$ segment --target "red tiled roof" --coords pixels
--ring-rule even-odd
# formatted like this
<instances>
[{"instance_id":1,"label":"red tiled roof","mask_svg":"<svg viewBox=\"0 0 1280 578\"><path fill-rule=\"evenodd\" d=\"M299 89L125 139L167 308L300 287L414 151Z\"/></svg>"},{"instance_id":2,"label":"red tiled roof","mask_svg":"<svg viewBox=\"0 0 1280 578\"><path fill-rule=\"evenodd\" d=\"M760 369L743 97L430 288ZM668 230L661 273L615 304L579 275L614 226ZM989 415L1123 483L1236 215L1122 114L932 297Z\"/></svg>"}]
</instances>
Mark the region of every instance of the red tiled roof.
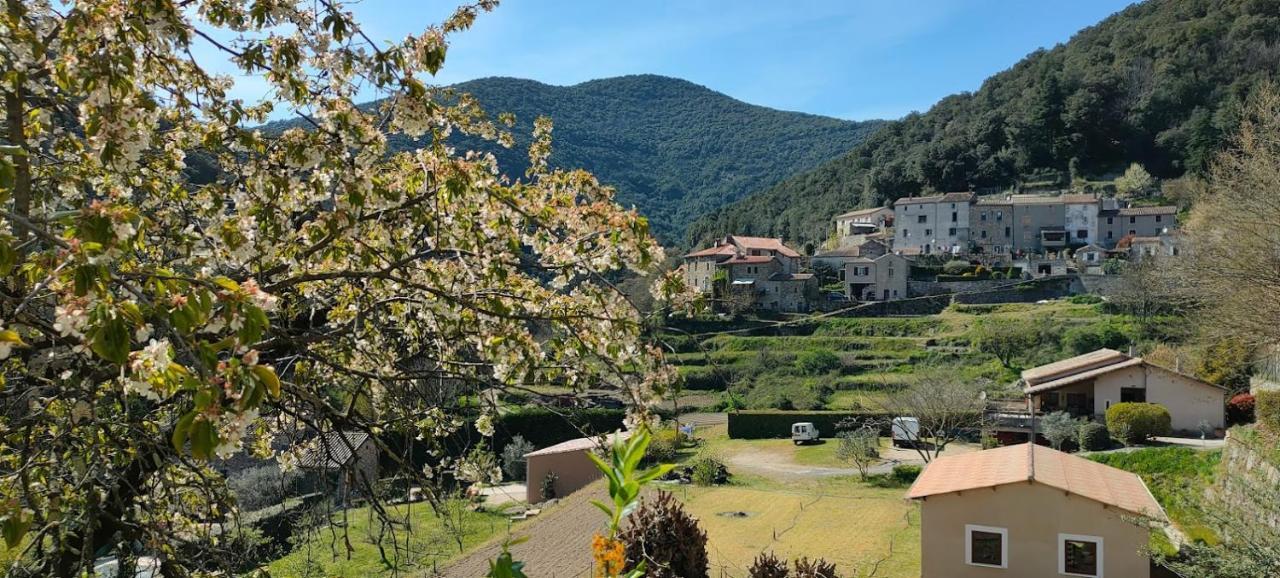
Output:
<instances>
[{"instance_id":1,"label":"red tiled roof","mask_svg":"<svg viewBox=\"0 0 1280 578\"><path fill-rule=\"evenodd\" d=\"M771 250L788 257L800 257L799 253L788 247L779 238L751 237L734 235L729 237L732 243L746 249L752 249Z\"/></svg>"},{"instance_id":2,"label":"red tiled roof","mask_svg":"<svg viewBox=\"0 0 1280 578\"><path fill-rule=\"evenodd\" d=\"M736 253L735 247L731 245L719 245L692 252L685 255L686 258L704 257L711 256L730 256Z\"/></svg>"},{"instance_id":3,"label":"red tiled roof","mask_svg":"<svg viewBox=\"0 0 1280 578\"><path fill-rule=\"evenodd\" d=\"M907 498L920 499L934 495L988 488L1029 481L1049 486L1136 514L1165 519L1164 513L1139 476L1113 467L1037 445L1021 444L993 449L937 458L928 465L910 488Z\"/></svg>"}]
</instances>

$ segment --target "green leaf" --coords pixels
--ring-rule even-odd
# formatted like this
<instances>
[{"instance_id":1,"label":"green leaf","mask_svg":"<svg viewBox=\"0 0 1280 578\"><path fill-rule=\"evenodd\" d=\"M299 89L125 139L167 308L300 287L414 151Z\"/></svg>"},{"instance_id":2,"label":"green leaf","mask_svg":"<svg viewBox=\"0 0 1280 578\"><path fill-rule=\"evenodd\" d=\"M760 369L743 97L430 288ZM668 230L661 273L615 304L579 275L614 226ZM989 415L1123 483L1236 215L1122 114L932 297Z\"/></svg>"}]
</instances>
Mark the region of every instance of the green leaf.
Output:
<instances>
[{"instance_id":1,"label":"green leaf","mask_svg":"<svg viewBox=\"0 0 1280 578\"><path fill-rule=\"evenodd\" d=\"M114 317L105 320L94 334L91 349L103 359L119 364L127 363L131 342L131 337L128 325L123 317Z\"/></svg>"},{"instance_id":2,"label":"green leaf","mask_svg":"<svg viewBox=\"0 0 1280 578\"><path fill-rule=\"evenodd\" d=\"M273 399L279 399L281 392L281 382L272 367L264 365L256 365L251 368L251 371L260 383L266 387L267 392L271 395Z\"/></svg>"},{"instance_id":3,"label":"green leaf","mask_svg":"<svg viewBox=\"0 0 1280 578\"><path fill-rule=\"evenodd\" d=\"M213 282L220 287L228 291L235 292L241 291L238 283L231 279L223 276L213 278Z\"/></svg>"},{"instance_id":4,"label":"green leaf","mask_svg":"<svg viewBox=\"0 0 1280 578\"><path fill-rule=\"evenodd\" d=\"M196 415L196 411L192 410L181 417L175 425L175 428L171 438L172 444L176 451L182 452L187 441L189 432L193 421Z\"/></svg>"},{"instance_id":5,"label":"green leaf","mask_svg":"<svg viewBox=\"0 0 1280 578\"><path fill-rule=\"evenodd\" d=\"M4 517L3 521L0 525L0 530L3 533L5 542L8 548L14 548L18 546L28 531L33 521L34 517L31 511L22 508L18 508L15 512Z\"/></svg>"}]
</instances>

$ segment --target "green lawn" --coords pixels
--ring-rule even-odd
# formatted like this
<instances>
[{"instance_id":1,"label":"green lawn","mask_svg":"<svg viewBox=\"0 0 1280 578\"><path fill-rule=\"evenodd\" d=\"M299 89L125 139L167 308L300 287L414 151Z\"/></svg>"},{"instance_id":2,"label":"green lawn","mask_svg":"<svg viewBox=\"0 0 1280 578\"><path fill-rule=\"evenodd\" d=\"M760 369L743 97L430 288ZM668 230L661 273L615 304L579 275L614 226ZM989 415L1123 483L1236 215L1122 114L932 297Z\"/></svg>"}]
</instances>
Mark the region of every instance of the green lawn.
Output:
<instances>
[{"instance_id":1,"label":"green lawn","mask_svg":"<svg viewBox=\"0 0 1280 578\"><path fill-rule=\"evenodd\" d=\"M1139 475L1174 523L1189 539L1216 545L1218 538L1213 529L1205 525L1194 505L1202 501L1205 489L1212 483L1221 455L1219 450L1208 451L1182 447L1144 448L1128 452L1113 452L1089 455L1089 459Z\"/></svg>"},{"instance_id":2,"label":"green lawn","mask_svg":"<svg viewBox=\"0 0 1280 578\"><path fill-rule=\"evenodd\" d=\"M297 545L292 553L269 564L270 575L276 578L369 578L416 573L431 570L434 564L442 564L470 548L507 529L507 518L500 514L470 511L463 503L450 504L448 519L456 521L447 525L426 503L392 507L387 510L397 521L394 535L367 508L356 508L333 516L332 525L321 528ZM461 534L461 545L456 537Z\"/></svg>"}]
</instances>

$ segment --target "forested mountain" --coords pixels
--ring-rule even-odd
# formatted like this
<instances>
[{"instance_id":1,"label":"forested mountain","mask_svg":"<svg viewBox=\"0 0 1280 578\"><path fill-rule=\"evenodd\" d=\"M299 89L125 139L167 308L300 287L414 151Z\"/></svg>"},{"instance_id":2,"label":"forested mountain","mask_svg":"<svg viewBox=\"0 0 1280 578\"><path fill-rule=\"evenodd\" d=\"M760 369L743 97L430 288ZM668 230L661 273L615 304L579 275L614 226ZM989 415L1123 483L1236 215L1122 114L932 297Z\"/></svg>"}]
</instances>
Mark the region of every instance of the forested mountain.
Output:
<instances>
[{"instance_id":1,"label":"forested mountain","mask_svg":"<svg viewBox=\"0 0 1280 578\"><path fill-rule=\"evenodd\" d=\"M664 243L679 243L689 222L761 188L817 166L851 149L883 122L856 122L750 105L691 82L657 75L636 75L589 81L571 86L553 86L530 80L510 78L485 78L458 84L454 88L473 95L490 115L513 113L515 146L507 150L481 139L454 137L459 148L492 151L507 175L523 175L534 119L548 115L554 123L552 164L562 168L585 168L618 190L617 201L625 207L636 206L650 221L652 230ZM400 135L390 138L391 149L402 150L422 145ZM274 129L303 125L295 120L270 125Z\"/></svg>"},{"instance_id":2,"label":"forested mountain","mask_svg":"<svg viewBox=\"0 0 1280 578\"><path fill-rule=\"evenodd\" d=\"M522 174L533 121L539 115L549 116L554 122L552 165L590 170L604 182L617 187L619 203L636 207L649 218L654 231L666 241L680 241L689 222L764 186L772 185L791 175L815 167L857 145L880 122L860 123L751 105L687 81L654 75L638 75L596 80L565 87L512 78L490 78L461 83L456 88L474 95L489 113L511 112L517 116L516 148L495 151L508 174Z\"/></svg>"},{"instance_id":3,"label":"forested mountain","mask_svg":"<svg viewBox=\"0 0 1280 578\"><path fill-rule=\"evenodd\" d=\"M1117 172L1132 161L1140 163L1156 176L1169 177L1200 171L1238 125L1241 104L1259 84L1280 76L1280 0L1151 0L1130 7L1081 32L1065 44L1032 53L1010 69L987 79L977 92L948 96L927 112L891 122L848 153L812 171L799 174L699 220L690 227L689 239L695 243L723 233L778 235L796 241L825 239L831 216L857 207L882 205L900 197L928 191L990 190L1049 180L1066 186L1074 177L1088 178Z\"/></svg>"}]
</instances>

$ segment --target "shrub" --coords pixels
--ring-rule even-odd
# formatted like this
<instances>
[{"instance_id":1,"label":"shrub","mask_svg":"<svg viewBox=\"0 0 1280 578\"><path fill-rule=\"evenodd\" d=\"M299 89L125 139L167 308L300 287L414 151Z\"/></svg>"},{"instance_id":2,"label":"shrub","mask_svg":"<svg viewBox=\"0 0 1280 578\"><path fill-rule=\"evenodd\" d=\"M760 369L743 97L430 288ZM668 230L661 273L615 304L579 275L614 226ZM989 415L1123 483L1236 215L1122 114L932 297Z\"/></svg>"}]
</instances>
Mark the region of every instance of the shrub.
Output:
<instances>
[{"instance_id":1,"label":"shrub","mask_svg":"<svg viewBox=\"0 0 1280 578\"><path fill-rule=\"evenodd\" d=\"M540 492L540 496L543 501L545 501L557 498L555 486L558 480L558 475L553 472L548 472L544 477L541 483Z\"/></svg>"},{"instance_id":2,"label":"shrub","mask_svg":"<svg viewBox=\"0 0 1280 578\"><path fill-rule=\"evenodd\" d=\"M1120 329L1109 323L1103 323L1073 328L1063 333L1063 345L1074 354L1085 354L1103 348L1120 349L1126 346L1130 341L1129 337L1123 333Z\"/></svg>"},{"instance_id":3,"label":"shrub","mask_svg":"<svg viewBox=\"0 0 1280 578\"><path fill-rule=\"evenodd\" d=\"M787 578L789 575L789 569L785 561L778 559L772 552L759 554L748 570L748 578Z\"/></svg>"},{"instance_id":4,"label":"shrub","mask_svg":"<svg viewBox=\"0 0 1280 578\"><path fill-rule=\"evenodd\" d=\"M807 375L821 375L837 369L841 366L840 358L832 351L825 349L815 349L801 352L797 357L796 362L796 367L803 373Z\"/></svg>"},{"instance_id":5,"label":"shrub","mask_svg":"<svg viewBox=\"0 0 1280 578\"><path fill-rule=\"evenodd\" d=\"M229 475L226 481L227 486L234 496L238 507L245 512L253 511L278 504L293 493L296 484L302 476L299 470L282 471L274 462L262 466L249 468Z\"/></svg>"},{"instance_id":6,"label":"shrub","mask_svg":"<svg viewBox=\"0 0 1280 578\"><path fill-rule=\"evenodd\" d=\"M1240 393L1229 399L1226 405L1226 418L1229 425L1237 425L1251 423L1255 420L1255 410L1256 400L1255 396L1249 393Z\"/></svg>"},{"instance_id":7,"label":"shrub","mask_svg":"<svg viewBox=\"0 0 1280 578\"><path fill-rule=\"evenodd\" d=\"M1255 413L1257 421L1273 433L1280 433L1280 391L1257 391L1255 398Z\"/></svg>"},{"instance_id":8,"label":"shrub","mask_svg":"<svg viewBox=\"0 0 1280 578\"><path fill-rule=\"evenodd\" d=\"M988 430L984 430L981 434L980 441L981 448L985 450L988 449L993 449L999 447L999 441L992 432Z\"/></svg>"},{"instance_id":9,"label":"shrub","mask_svg":"<svg viewBox=\"0 0 1280 578\"><path fill-rule=\"evenodd\" d=\"M523 436L517 434L512 439L502 450L502 468L508 479L518 481L524 481L526 477L526 461L524 456L535 450L534 446L525 440Z\"/></svg>"},{"instance_id":10,"label":"shrub","mask_svg":"<svg viewBox=\"0 0 1280 578\"><path fill-rule=\"evenodd\" d=\"M910 464L899 464L892 467L892 477L897 481L905 485L913 483L923 470L922 466Z\"/></svg>"},{"instance_id":11,"label":"shrub","mask_svg":"<svg viewBox=\"0 0 1280 578\"><path fill-rule=\"evenodd\" d=\"M677 444L677 436L670 434L675 433L668 430L662 430L652 437L650 442L645 451L645 461L650 464L670 463L674 462L677 456L678 445Z\"/></svg>"},{"instance_id":12,"label":"shrub","mask_svg":"<svg viewBox=\"0 0 1280 578\"><path fill-rule=\"evenodd\" d=\"M1076 419L1066 412L1062 411L1056 411L1048 414L1041 418L1042 434L1049 442L1054 449L1061 450L1066 442L1077 438L1079 425Z\"/></svg>"},{"instance_id":13,"label":"shrub","mask_svg":"<svg viewBox=\"0 0 1280 578\"><path fill-rule=\"evenodd\" d=\"M692 471L691 480L695 485L702 486L711 486L726 480L728 474L727 469L723 463L719 458L712 454L704 452L697 457L691 465Z\"/></svg>"},{"instance_id":14,"label":"shrub","mask_svg":"<svg viewBox=\"0 0 1280 578\"><path fill-rule=\"evenodd\" d=\"M1104 450L1110 447L1110 440L1109 433L1106 426L1097 422L1085 422L1080 425L1077 434L1077 444L1082 451L1099 451Z\"/></svg>"},{"instance_id":15,"label":"shrub","mask_svg":"<svg viewBox=\"0 0 1280 578\"><path fill-rule=\"evenodd\" d=\"M956 259L943 264L943 272L948 275L960 275L970 270L971 266L967 261Z\"/></svg>"},{"instance_id":16,"label":"shrub","mask_svg":"<svg viewBox=\"0 0 1280 578\"><path fill-rule=\"evenodd\" d=\"M812 561L805 557L794 560L795 578L839 578L834 564L829 563L823 559L819 558Z\"/></svg>"},{"instance_id":17,"label":"shrub","mask_svg":"<svg viewBox=\"0 0 1280 578\"><path fill-rule=\"evenodd\" d=\"M639 505L628 517L629 525L617 536L624 545L627 563L625 567L632 568L642 562L646 564L646 576L653 578L706 578L708 574L708 559L706 550L707 534L699 527L697 519L687 513L680 502L667 492L658 492L656 499L650 501L642 497Z\"/></svg>"},{"instance_id":18,"label":"shrub","mask_svg":"<svg viewBox=\"0 0 1280 578\"><path fill-rule=\"evenodd\" d=\"M1106 412L1107 428L1127 445L1141 442L1156 436L1168 434L1171 428L1171 417L1167 409L1161 405L1150 403L1141 403L1123 402L1112 405Z\"/></svg>"},{"instance_id":19,"label":"shrub","mask_svg":"<svg viewBox=\"0 0 1280 578\"><path fill-rule=\"evenodd\" d=\"M1069 302L1073 304L1097 304L1102 302L1103 300L1100 296L1089 294L1073 295L1069 298Z\"/></svg>"}]
</instances>

